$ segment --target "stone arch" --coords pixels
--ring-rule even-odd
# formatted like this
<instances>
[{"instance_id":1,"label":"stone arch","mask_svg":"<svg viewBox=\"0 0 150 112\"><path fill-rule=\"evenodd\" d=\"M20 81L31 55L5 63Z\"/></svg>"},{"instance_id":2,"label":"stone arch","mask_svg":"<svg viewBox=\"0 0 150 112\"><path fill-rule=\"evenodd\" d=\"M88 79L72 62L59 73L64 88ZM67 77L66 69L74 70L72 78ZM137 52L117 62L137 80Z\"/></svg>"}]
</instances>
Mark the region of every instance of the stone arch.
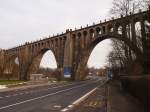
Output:
<instances>
[{"instance_id":1,"label":"stone arch","mask_svg":"<svg viewBox=\"0 0 150 112\"><path fill-rule=\"evenodd\" d=\"M8 57L5 61L4 67L3 70L3 76L4 78L13 79L17 79L15 80L19 79L19 73L20 61L19 56L15 55L12 55Z\"/></svg>"},{"instance_id":2,"label":"stone arch","mask_svg":"<svg viewBox=\"0 0 150 112\"><path fill-rule=\"evenodd\" d=\"M113 24L108 24L107 29L109 33L115 32L114 31L114 29Z\"/></svg>"},{"instance_id":3,"label":"stone arch","mask_svg":"<svg viewBox=\"0 0 150 112\"><path fill-rule=\"evenodd\" d=\"M117 27L117 34L118 34L122 35L123 33L122 29L124 28L120 25L118 26Z\"/></svg>"},{"instance_id":4,"label":"stone arch","mask_svg":"<svg viewBox=\"0 0 150 112\"><path fill-rule=\"evenodd\" d=\"M101 28L99 27L96 28L96 33L97 35L101 35L102 33Z\"/></svg>"},{"instance_id":5,"label":"stone arch","mask_svg":"<svg viewBox=\"0 0 150 112\"><path fill-rule=\"evenodd\" d=\"M84 31L83 32L83 36L86 37L88 33L86 30Z\"/></svg>"},{"instance_id":6,"label":"stone arch","mask_svg":"<svg viewBox=\"0 0 150 112\"><path fill-rule=\"evenodd\" d=\"M53 54L55 58L57 66L58 68L59 65L58 60L56 54L53 49L48 48L44 48L40 50L36 55L32 57L29 63L27 71L27 79L29 79L30 74L33 73L37 73L38 70L40 66L41 61L45 53L50 50Z\"/></svg>"},{"instance_id":7,"label":"stone arch","mask_svg":"<svg viewBox=\"0 0 150 112\"><path fill-rule=\"evenodd\" d=\"M77 35L79 38L82 36L81 32L78 32Z\"/></svg>"},{"instance_id":8,"label":"stone arch","mask_svg":"<svg viewBox=\"0 0 150 112\"><path fill-rule=\"evenodd\" d=\"M100 42L106 39L114 38L120 40L120 41L124 41L125 43L126 44L134 51L137 57L141 57L139 58L141 59L142 54L140 50L141 49L136 48L138 47L132 43L128 38L124 38L123 36L119 35L104 35L106 36L99 37L97 38L93 41L83 50L82 49L82 53L81 51L78 56L78 60L76 66L74 66L74 73L73 71L75 78L74 76L75 80L80 80L84 79L85 76L84 71L85 68L89 59L89 57L96 45Z\"/></svg>"},{"instance_id":9,"label":"stone arch","mask_svg":"<svg viewBox=\"0 0 150 112\"><path fill-rule=\"evenodd\" d=\"M95 30L91 28L89 31L90 37L92 40L95 36L94 31Z\"/></svg>"}]
</instances>

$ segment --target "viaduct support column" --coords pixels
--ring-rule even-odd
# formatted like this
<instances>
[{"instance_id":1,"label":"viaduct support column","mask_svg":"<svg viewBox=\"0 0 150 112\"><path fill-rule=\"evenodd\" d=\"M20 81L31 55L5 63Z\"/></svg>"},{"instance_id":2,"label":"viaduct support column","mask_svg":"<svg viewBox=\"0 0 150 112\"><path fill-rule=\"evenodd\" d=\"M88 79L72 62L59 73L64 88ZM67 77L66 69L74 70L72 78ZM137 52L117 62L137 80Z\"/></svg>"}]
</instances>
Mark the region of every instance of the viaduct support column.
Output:
<instances>
[{"instance_id":1,"label":"viaduct support column","mask_svg":"<svg viewBox=\"0 0 150 112\"><path fill-rule=\"evenodd\" d=\"M5 54L4 50L1 50L0 48L0 77L2 77L4 67L5 63L5 57L6 59Z\"/></svg>"},{"instance_id":2,"label":"viaduct support column","mask_svg":"<svg viewBox=\"0 0 150 112\"><path fill-rule=\"evenodd\" d=\"M28 73L27 69L28 71L28 66L27 62L23 61L22 61L18 64L20 64L19 67L20 80L29 80L28 74L26 73Z\"/></svg>"},{"instance_id":3,"label":"viaduct support column","mask_svg":"<svg viewBox=\"0 0 150 112\"><path fill-rule=\"evenodd\" d=\"M144 18L141 22L141 29L142 39L143 53L143 60L144 74L149 74L150 72L150 58L149 60L150 56L150 49L149 51L150 47L149 43L150 41L149 37L146 33L146 28ZM149 15L148 17L150 17Z\"/></svg>"},{"instance_id":4,"label":"viaduct support column","mask_svg":"<svg viewBox=\"0 0 150 112\"><path fill-rule=\"evenodd\" d=\"M73 55L73 44L72 40L73 42L71 35L71 31L67 30L67 34L68 32L66 41L65 45L64 54L64 56L63 72L64 78L71 78L73 74L72 73L73 69L72 65Z\"/></svg>"},{"instance_id":5,"label":"viaduct support column","mask_svg":"<svg viewBox=\"0 0 150 112\"><path fill-rule=\"evenodd\" d=\"M29 64L30 56L30 52L28 48L28 46L26 46L26 48L21 50L19 53L19 68L20 80L29 80L28 71L30 63Z\"/></svg>"}]
</instances>

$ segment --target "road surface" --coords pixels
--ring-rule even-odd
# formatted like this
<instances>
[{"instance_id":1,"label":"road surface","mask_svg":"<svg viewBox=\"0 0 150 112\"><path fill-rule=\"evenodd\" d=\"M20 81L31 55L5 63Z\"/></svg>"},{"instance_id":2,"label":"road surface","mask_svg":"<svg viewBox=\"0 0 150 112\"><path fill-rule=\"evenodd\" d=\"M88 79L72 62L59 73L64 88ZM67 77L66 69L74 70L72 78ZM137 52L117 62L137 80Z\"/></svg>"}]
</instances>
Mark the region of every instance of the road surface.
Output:
<instances>
[{"instance_id":1,"label":"road surface","mask_svg":"<svg viewBox=\"0 0 150 112\"><path fill-rule=\"evenodd\" d=\"M70 84L64 85L51 86L47 86L42 88L38 88L23 90L21 90L9 92L0 93L0 112L59 112L64 108L71 104L73 102L81 97L85 94L90 91L94 88L100 85L101 85L102 81L100 80L87 80L89 81L75 82Z\"/></svg>"}]
</instances>

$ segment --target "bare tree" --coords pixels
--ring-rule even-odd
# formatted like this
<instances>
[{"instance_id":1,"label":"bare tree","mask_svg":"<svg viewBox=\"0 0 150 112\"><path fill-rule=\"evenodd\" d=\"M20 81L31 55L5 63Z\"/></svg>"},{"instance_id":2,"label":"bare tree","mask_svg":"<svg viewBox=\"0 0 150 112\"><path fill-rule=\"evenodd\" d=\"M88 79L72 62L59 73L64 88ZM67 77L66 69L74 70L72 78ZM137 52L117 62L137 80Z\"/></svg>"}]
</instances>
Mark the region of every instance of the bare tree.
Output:
<instances>
[{"instance_id":1,"label":"bare tree","mask_svg":"<svg viewBox=\"0 0 150 112\"><path fill-rule=\"evenodd\" d=\"M150 0L143 0L143 8L144 8L148 9L150 5Z\"/></svg>"},{"instance_id":2,"label":"bare tree","mask_svg":"<svg viewBox=\"0 0 150 112\"><path fill-rule=\"evenodd\" d=\"M110 11L110 13L114 15L115 16L125 15L124 16L130 15L130 13L134 14L136 12L140 9L141 4L141 0L114 0L113 2L113 6Z\"/></svg>"},{"instance_id":3,"label":"bare tree","mask_svg":"<svg viewBox=\"0 0 150 112\"><path fill-rule=\"evenodd\" d=\"M120 63L119 65L121 69L123 67L127 69L125 70L129 72L128 69L130 66L128 65L132 65L133 61L137 58L136 57L134 53L125 43L121 41L117 41L113 39L112 39L113 54L117 54L117 57L116 56L112 55L112 53L110 53L110 57L108 56L109 58L112 57L116 59L116 58L118 59L114 61L118 61L118 62L114 62L113 60L113 64L115 66L114 64L117 63L117 64ZM110 11L110 14L114 16L118 16L122 15L125 16L136 13L137 12L138 12L142 5L142 1L140 0L114 0L113 2L113 6ZM125 27L127 28L127 39L128 37L131 41L132 40L131 29L131 24L129 24ZM141 45L141 38L139 37L136 37L136 39L138 38L137 43L137 45L140 49ZM140 28L137 28L136 31L137 36L139 36L140 32L139 33Z\"/></svg>"},{"instance_id":4,"label":"bare tree","mask_svg":"<svg viewBox=\"0 0 150 112\"><path fill-rule=\"evenodd\" d=\"M122 64L122 62L120 62L120 58L117 54L112 51L111 53L110 51L110 54L108 56L109 68L111 68L112 75L113 73L115 76L115 77L119 75L120 75L119 72L121 68Z\"/></svg>"}]
</instances>

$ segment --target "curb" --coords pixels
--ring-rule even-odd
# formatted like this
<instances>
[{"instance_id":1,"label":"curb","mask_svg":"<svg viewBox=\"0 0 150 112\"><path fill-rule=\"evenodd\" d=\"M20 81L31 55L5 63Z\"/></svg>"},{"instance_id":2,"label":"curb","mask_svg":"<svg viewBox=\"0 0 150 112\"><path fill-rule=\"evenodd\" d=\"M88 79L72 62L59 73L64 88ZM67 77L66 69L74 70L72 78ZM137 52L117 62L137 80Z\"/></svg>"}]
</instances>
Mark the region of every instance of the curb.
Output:
<instances>
[{"instance_id":1,"label":"curb","mask_svg":"<svg viewBox=\"0 0 150 112\"><path fill-rule=\"evenodd\" d=\"M95 88L89 92L87 93L83 96L72 103L72 104L61 110L61 112L64 112L69 111L73 109L86 99L93 93L97 90L98 87Z\"/></svg>"},{"instance_id":2,"label":"curb","mask_svg":"<svg viewBox=\"0 0 150 112\"><path fill-rule=\"evenodd\" d=\"M95 88L94 89L87 93L83 96L75 101L70 105L65 108L64 108L59 112L67 112L72 110L82 102L86 99L100 87L107 83L109 81L107 80L105 81L99 86Z\"/></svg>"}]
</instances>

